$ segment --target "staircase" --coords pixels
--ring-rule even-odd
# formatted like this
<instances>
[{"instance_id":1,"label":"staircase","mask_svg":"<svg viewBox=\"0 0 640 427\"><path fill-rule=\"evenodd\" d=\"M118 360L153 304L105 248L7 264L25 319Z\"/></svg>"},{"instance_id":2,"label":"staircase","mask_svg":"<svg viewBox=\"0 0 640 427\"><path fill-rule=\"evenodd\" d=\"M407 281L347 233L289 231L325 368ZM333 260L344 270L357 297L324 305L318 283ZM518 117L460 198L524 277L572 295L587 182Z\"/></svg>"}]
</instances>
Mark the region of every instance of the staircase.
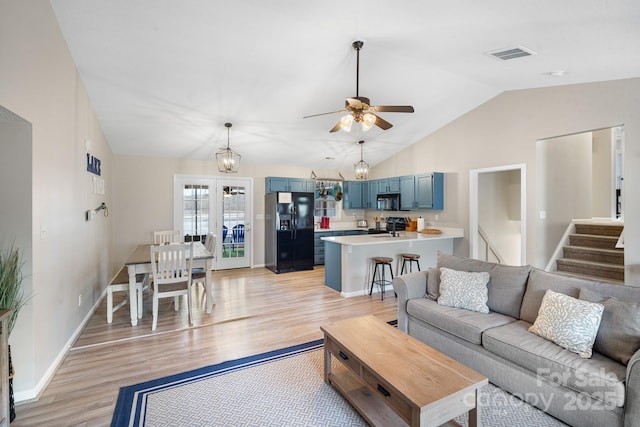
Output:
<instances>
[{"instance_id":1,"label":"staircase","mask_svg":"<svg viewBox=\"0 0 640 427\"><path fill-rule=\"evenodd\" d=\"M563 256L556 260L557 272L563 274L602 281L624 284L624 249L615 247L623 229L623 225L611 224L594 224L575 224L575 233L569 234L569 244L563 247Z\"/></svg>"}]
</instances>

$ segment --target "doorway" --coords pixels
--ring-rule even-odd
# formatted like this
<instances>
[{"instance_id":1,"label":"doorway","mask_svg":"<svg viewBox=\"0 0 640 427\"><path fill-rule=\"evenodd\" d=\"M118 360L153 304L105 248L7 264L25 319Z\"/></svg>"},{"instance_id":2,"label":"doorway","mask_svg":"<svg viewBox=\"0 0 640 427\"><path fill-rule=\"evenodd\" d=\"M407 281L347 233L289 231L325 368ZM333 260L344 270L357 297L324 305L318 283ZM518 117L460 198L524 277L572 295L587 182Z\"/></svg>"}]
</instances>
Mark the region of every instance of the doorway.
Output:
<instances>
[{"instance_id":1,"label":"doorway","mask_svg":"<svg viewBox=\"0 0 640 427\"><path fill-rule=\"evenodd\" d=\"M209 232L216 234L214 266L216 270L251 267L252 241L251 225L252 199L252 180L248 178L221 178L206 176L176 175L174 179L174 228L181 231L186 241L203 241Z\"/></svg>"},{"instance_id":2,"label":"doorway","mask_svg":"<svg viewBox=\"0 0 640 427\"><path fill-rule=\"evenodd\" d=\"M516 164L480 169L470 170L470 253L472 258L511 265L526 265L526 164Z\"/></svg>"}]
</instances>

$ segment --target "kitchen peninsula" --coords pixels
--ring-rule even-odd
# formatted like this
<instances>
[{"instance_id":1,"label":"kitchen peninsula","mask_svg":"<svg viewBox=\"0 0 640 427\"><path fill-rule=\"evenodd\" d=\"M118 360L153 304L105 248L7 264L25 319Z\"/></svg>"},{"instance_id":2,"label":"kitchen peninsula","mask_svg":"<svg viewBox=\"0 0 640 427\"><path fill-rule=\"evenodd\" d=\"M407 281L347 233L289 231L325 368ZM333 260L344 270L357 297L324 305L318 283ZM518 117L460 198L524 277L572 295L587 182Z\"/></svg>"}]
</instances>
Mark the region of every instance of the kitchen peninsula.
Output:
<instances>
[{"instance_id":1,"label":"kitchen peninsula","mask_svg":"<svg viewBox=\"0 0 640 427\"><path fill-rule=\"evenodd\" d=\"M349 297L367 294L370 288L372 269L372 257L379 256L392 257L394 261L393 266L394 276L399 275L401 266L400 253L412 253L420 255L420 265L422 269L436 266L438 250L448 254L453 254L454 239L464 238L464 232L462 228L439 228L442 234L429 234L401 231L396 237L386 234L343 236L323 237L325 248L325 285L339 292L345 297ZM386 290L393 291L389 285ZM374 292L379 292L374 286Z\"/></svg>"}]
</instances>

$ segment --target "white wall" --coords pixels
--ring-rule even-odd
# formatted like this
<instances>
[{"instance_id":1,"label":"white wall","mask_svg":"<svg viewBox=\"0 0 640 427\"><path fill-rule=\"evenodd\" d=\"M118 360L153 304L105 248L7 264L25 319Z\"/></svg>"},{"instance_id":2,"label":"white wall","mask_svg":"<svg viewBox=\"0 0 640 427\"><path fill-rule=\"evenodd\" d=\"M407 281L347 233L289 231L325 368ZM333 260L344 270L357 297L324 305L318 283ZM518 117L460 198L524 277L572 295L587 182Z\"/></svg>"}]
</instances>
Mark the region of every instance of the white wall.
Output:
<instances>
[{"instance_id":1,"label":"white wall","mask_svg":"<svg viewBox=\"0 0 640 427\"><path fill-rule=\"evenodd\" d=\"M427 171L441 171L445 173L445 210L438 213L440 223L465 228L466 237L454 248L457 255L468 256L469 202L469 170L509 164L527 163L527 242L527 262L544 269L544 260L538 258L536 249L540 242L536 235L537 212L536 140L622 125L625 126L625 227L625 277L628 284L640 284L640 187L629 184L640 180L640 96L640 78L631 79L507 92L498 96L414 144L373 168L371 176L376 178ZM427 216L433 222L433 213Z\"/></svg>"},{"instance_id":2,"label":"white wall","mask_svg":"<svg viewBox=\"0 0 640 427\"><path fill-rule=\"evenodd\" d=\"M104 202L111 206L111 151L98 123L48 1L33 1L23 2L0 0L0 104L32 124L32 185L23 193L30 198L32 209L19 212L30 225L28 235L29 243L25 243L25 255L32 268L31 280L34 296L29 305L19 316L17 326L10 338L16 375L14 381L16 400L32 398L43 388L57 361L106 285L108 276L111 218L98 217L88 224L84 219L84 212ZM91 174L86 171L85 138L92 141L91 153L101 159L107 192L105 196L93 196ZM77 298L81 293L83 301L79 307ZM42 228L46 231L41 239Z\"/></svg>"},{"instance_id":3,"label":"white wall","mask_svg":"<svg viewBox=\"0 0 640 427\"><path fill-rule=\"evenodd\" d=\"M502 258L504 264L511 265L521 265L520 206L520 170L511 170L482 173L478 174L478 196L479 200L478 215L478 224L484 231Z\"/></svg>"}]
</instances>

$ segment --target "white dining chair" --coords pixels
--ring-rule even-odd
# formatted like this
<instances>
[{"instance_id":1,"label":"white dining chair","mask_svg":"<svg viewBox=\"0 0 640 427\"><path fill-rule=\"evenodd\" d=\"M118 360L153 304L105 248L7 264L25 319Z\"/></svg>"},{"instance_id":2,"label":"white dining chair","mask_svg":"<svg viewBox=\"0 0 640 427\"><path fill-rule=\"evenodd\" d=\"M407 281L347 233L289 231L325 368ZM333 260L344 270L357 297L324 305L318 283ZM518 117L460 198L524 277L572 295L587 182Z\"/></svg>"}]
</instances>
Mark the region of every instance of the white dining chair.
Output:
<instances>
[{"instance_id":1,"label":"white dining chair","mask_svg":"<svg viewBox=\"0 0 640 427\"><path fill-rule=\"evenodd\" d=\"M215 260L216 248L216 239L217 241L216 235L212 233L208 233L205 242L205 248L212 254ZM200 283L204 288L204 282L206 275L206 270L202 268L193 269L192 276L192 284Z\"/></svg>"},{"instance_id":2,"label":"white dining chair","mask_svg":"<svg viewBox=\"0 0 640 427\"><path fill-rule=\"evenodd\" d=\"M154 233L154 244L159 245L157 244L176 243L182 243L183 241L182 233L178 230L155 230Z\"/></svg>"},{"instance_id":3,"label":"white dining chair","mask_svg":"<svg viewBox=\"0 0 640 427\"><path fill-rule=\"evenodd\" d=\"M191 297L193 245L193 243L185 243L181 244L161 245L155 245L150 248L153 283L152 281L153 298L153 317L152 330L156 330L158 315L159 299L173 297L176 312L179 308L179 297L183 295L187 295L187 306L189 325L192 325L192 306Z\"/></svg>"},{"instance_id":4,"label":"white dining chair","mask_svg":"<svg viewBox=\"0 0 640 427\"><path fill-rule=\"evenodd\" d=\"M128 270L126 266L123 266L111 280L107 286L107 323L112 323L113 317L113 313L128 303L129 279ZM143 292L149 289L149 274L136 274L136 297L138 318L142 318L143 310ZM117 306L113 306L113 292L124 292L127 294L123 300Z\"/></svg>"}]
</instances>

